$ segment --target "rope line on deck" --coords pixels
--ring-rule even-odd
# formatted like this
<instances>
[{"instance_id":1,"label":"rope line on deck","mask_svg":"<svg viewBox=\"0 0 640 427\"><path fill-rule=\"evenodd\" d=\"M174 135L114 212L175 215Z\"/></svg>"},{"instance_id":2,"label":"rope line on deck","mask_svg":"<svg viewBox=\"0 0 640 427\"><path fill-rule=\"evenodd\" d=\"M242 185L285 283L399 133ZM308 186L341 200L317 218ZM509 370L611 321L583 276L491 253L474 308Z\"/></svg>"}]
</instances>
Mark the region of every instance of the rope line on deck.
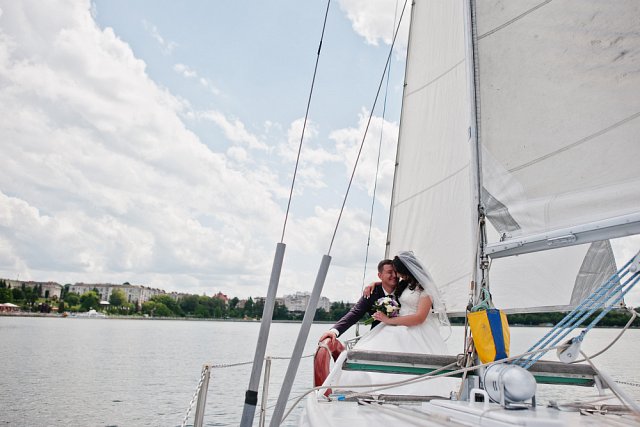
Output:
<instances>
[{"instance_id":1,"label":"rope line on deck","mask_svg":"<svg viewBox=\"0 0 640 427\"><path fill-rule=\"evenodd\" d=\"M635 383L627 381L625 381L615 380L616 383L621 384L633 386L638 387L640 387L640 385L639 383Z\"/></svg>"}]
</instances>

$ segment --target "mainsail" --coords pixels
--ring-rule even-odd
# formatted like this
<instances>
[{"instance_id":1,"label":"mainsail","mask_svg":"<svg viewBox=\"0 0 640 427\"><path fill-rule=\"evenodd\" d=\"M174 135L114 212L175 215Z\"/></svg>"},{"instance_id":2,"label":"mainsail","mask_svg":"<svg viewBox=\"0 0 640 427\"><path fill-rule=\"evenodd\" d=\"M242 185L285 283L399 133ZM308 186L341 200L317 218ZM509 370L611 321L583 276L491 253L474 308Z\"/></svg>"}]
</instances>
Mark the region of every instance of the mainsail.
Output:
<instances>
[{"instance_id":1,"label":"mainsail","mask_svg":"<svg viewBox=\"0 0 640 427\"><path fill-rule=\"evenodd\" d=\"M471 154L468 130L470 118L467 63L465 57L464 16L462 2L444 1L418 1L413 4L408 48L405 83L388 239L388 254L393 255L403 250L413 250L429 269L440 289L449 310L463 310L466 304L473 263L474 250L472 218L476 210L472 209Z\"/></svg>"},{"instance_id":2,"label":"mainsail","mask_svg":"<svg viewBox=\"0 0 640 427\"><path fill-rule=\"evenodd\" d=\"M497 306L518 311L566 309L574 305L616 270L608 238L640 233L640 175L637 163L640 153L640 3L635 0L536 0L512 2L493 0L471 1L467 21L462 1L418 1L414 3L407 64L405 91L388 239L389 254L411 248L429 267L445 297L449 311L463 311L468 301L469 285L476 268L478 200L487 216L487 252L492 259L489 285Z\"/></svg>"}]
</instances>

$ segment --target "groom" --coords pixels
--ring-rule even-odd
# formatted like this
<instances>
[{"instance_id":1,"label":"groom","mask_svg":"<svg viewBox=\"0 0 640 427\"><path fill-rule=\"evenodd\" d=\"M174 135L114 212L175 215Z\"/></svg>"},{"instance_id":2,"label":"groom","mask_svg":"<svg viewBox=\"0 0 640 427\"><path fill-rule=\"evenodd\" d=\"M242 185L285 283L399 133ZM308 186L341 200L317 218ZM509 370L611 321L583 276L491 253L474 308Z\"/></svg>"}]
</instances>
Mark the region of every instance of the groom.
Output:
<instances>
[{"instance_id":1,"label":"groom","mask_svg":"<svg viewBox=\"0 0 640 427\"><path fill-rule=\"evenodd\" d=\"M386 259L379 262L378 267L378 276L381 282L377 283L369 297L362 296L346 315L341 318L330 330L326 332L320 337L319 342L321 342L327 338L331 339L332 345L337 337L341 335L348 329L362 318L366 313L373 314L375 310L373 305L377 300L386 296L391 295L397 299L401 290L397 289L398 279L392 260ZM374 320L372 328L376 326L379 322Z\"/></svg>"}]
</instances>

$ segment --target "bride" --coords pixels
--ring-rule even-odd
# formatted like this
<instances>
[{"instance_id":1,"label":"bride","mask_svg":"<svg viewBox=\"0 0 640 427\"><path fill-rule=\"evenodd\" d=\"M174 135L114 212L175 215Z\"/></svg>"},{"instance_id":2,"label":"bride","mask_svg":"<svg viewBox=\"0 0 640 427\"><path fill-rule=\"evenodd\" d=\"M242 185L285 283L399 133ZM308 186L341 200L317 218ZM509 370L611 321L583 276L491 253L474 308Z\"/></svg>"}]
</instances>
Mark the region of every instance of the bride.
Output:
<instances>
[{"instance_id":1,"label":"bride","mask_svg":"<svg viewBox=\"0 0 640 427\"><path fill-rule=\"evenodd\" d=\"M402 281L399 285L402 290L399 300L400 310L398 317L390 317L379 311L372 316L382 323L360 339L353 349L406 353L447 354L447 346L440 334L440 325L450 326L444 304L431 277L412 252L401 252L393 259L393 265ZM324 384L339 389L347 389L353 385L381 384L394 382L417 377L409 375L340 370L347 355L346 350L340 356ZM392 394L442 395L453 389L457 381L447 378L433 380L421 381L382 390L379 393ZM354 391L375 391L376 387L353 387Z\"/></svg>"}]
</instances>

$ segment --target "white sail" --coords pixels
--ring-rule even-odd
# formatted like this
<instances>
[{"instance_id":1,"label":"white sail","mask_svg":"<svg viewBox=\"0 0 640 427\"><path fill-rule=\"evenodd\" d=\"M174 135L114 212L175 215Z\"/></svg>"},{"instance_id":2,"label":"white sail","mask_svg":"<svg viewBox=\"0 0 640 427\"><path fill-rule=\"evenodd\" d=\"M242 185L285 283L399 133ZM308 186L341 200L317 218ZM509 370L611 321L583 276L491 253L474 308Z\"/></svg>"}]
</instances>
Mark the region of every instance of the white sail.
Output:
<instances>
[{"instance_id":1,"label":"white sail","mask_svg":"<svg viewBox=\"0 0 640 427\"><path fill-rule=\"evenodd\" d=\"M640 149L640 16L640 2L633 0L608 1L604 0L521 1L510 2L482 0L476 2L479 138L483 148L482 174L488 215L504 241L587 224L599 227L603 221L637 215L640 205L640 176L637 171L637 160Z\"/></svg>"},{"instance_id":2,"label":"white sail","mask_svg":"<svg viewBox=\"0 0 640 427\"><path fill-rule=\"evenodd\" d=\"M392 256L403 250L413 250L429 269L442 294L449 311L461 311L466 307L469 283L474 266L473 259L475 247L472 219L474 212L471 207L472 192L470 176L472 172L468 130L470 115L467 84L468 76L465 58L465 42L463 6L461 1L416 1L413 7L406 71L406 76L393 196L389 228L388 255Z\"/></svg>"},{"instance_id":3,"label":"white sail","mask_svg":"<svg viewBox=\"0 0 640 427\"><path fill-rule=\"evenodd\" d=\"M469 284L475 267L475 203L473 147L469 142L470 125L477 124L480 164L481 200L487 215L488 254L492 257L490 287L498 307L520 311L570 308L616 270L608 238L640 233L640 139L640 2L636 0L525 0L510 2L495 0L472 0L475 57L465 54L465 21L462 1L416 1L413 8L397 166L389 230L389 256L400 250L414 250L431 270L446 299L449 311L459 311L467 305ZM467 89L467 80L475 81L475 104ZM475 123L468 120L470 110L475 112Z\"/></svg>"},{"instance_id":4,"label":"white sail","mask_svg":"<svg viewBox=\"0 0 640 427\"><path fill-rule=\"evenodd\" d=\"M495 233L490 233L489 252L495 258L500 250L507 249L513 254L552 249L556 243L561 246L636 233L640 200L640 178L636 160L640 152L640 38L640 1L581 0L504 2L483 0L475 2L477 42L478 125L482 156L483 201ZM615 271L613 255L608 241L502 259L493 259L491 285L495 302L504 308L532 309L571 308Z\"/></svg>"}]
</instances>

